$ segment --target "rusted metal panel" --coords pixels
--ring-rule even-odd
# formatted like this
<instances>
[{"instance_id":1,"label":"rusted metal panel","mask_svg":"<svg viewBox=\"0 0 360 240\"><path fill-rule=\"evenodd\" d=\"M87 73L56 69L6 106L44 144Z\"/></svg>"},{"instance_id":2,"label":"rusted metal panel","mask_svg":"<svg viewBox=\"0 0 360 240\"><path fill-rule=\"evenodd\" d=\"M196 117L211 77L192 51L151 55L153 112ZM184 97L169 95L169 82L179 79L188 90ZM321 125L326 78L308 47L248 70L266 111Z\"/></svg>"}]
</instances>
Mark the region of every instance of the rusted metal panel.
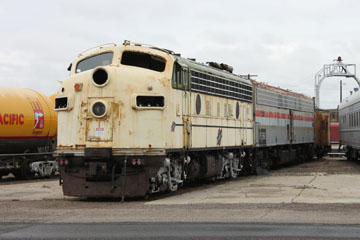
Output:
<instances>
[{"instance_id":1,"label":"rusted metal panel","mask_svg":"<svg viewBox=\"0 0 360 240\"><path fill-rule=\"evenodd\" d=\"M315 113L314 125L315 123L315 139L314 141L315 145L320 146L329 146L330 144L330 124L329 126L330 121L330 117L329 113L322 111L323 112L317 111Z\"/></svg>"}]
</instances>

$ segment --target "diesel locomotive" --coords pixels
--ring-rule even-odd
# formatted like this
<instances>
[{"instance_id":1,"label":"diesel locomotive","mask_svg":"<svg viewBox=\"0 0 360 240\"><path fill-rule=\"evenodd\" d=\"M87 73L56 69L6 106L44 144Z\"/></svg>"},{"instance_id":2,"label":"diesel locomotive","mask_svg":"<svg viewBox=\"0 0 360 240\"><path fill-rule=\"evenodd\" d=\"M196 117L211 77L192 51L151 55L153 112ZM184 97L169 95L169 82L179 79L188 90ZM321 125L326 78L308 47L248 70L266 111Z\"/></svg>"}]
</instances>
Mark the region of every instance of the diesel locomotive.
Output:
<instances>
[{"instance_id":1,"label":"diesel locomotive","mask_svg":"<svg viewBox=\"0 0 360 240\"><path fill-rule=\"evenodd\" d=\"M185 58L169 50L143 44L126 41L121 45L111 44L84 52L69 66L70 76L64 80L55 100L55 109L58 113L58 125L57 156L60 167L62 189L65 195L84 197L122 197L144 196L156 192L175 191L186 182L201 179L212 179L235 178L241 175L254 173L258 167L267 168L296 161L311 159L315 148L314 111L313 99L300 94L254 81L245 76L235 75L232 68L226 64L211 62L204 64Z\"/></svg>"}]
</instances>

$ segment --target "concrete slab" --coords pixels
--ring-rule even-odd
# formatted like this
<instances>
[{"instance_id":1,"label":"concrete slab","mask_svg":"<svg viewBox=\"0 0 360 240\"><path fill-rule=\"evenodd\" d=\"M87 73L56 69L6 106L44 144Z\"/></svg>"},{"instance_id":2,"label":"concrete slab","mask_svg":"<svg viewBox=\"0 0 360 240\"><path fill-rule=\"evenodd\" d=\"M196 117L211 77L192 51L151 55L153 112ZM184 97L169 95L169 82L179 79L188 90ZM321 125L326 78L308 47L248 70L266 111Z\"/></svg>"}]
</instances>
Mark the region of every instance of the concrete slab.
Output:
<instances>
[{"instance_id":1,"label":"concrete slab","mask_svg":"<svg viewBox=\"0 0 360 240\"><path fill-rule=\"evenodd\" d=\"M286 168L277 170L266 176L257 176L239 177L238 179L219 182L213 185L209 184L194 188L190 187L181 190L177 193L171 194L165 194L158 196L152 197L144 204L151 205L208 204L240 204L244 203L263 204L296 203L315 204L330 203L360 203L360 171L348 162L341 161L337 162L330 161L325 164L321 162L313 162L291 168ZM62 191L57 179L52 180L42 180L27 182L10 182L0 184L0 201L22 201L64 199L73 199L70 197L64 197ZM327 172L312 172L307 170L314 170L314 166L319 166L315 168L323 170L324 166L332 170ZM335 169L344 169L339 173L333 173ZM328 167L332 164L333 167ZM341 168L335 166L342 166Z\"/></svg>"},{"instance_id":2,"label":"concrete slab","mask_svg":"<svg viewBox=\"0 0 360 240\"><path fill-rule=\"evenodd\" d=\"M328 175L320 173L315 173L304 176L257 176L226 182L222 184L214 186L210 186L203 190L192 192L188 192L149 202L145 204L200 204L221 203L225 204L234 203L323 203L360 203L360 175L354 174L344 174Z\"/></svg>"},{"instance_id":3,"label":"concrete slab","mask_svg":"<svg viewBox=\"0 0 360 240\"><path fill-rule=\"evenodd\" d=\"M15 201L34 200L57 199L63 199L63 194L61 186L59 186L59 180L55 180L43 181L35 181L19 183L14 182L9 184L9 183L4 185L0 185L0 201Z\"/></svg>"}]
</instances>

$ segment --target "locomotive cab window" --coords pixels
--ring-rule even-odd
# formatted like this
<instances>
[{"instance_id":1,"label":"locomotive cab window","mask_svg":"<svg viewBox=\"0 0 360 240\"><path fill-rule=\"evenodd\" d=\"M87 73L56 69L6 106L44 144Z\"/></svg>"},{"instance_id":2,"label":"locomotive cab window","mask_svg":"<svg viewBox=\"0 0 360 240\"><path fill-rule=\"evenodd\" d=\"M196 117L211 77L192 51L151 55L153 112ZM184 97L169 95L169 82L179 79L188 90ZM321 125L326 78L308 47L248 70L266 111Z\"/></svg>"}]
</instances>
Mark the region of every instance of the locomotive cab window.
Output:
<instances>
[{"instance_id":1,"label":"locomotive cab window","mask_svg":"<svg viewBox=\"0 0 360 240\"><path fill-rule=\"evenodd\" d=\"M188 73L188 68L185 66L180 65L179 63L175 62L174 65L173 71L172 84L173 88L178 89L184 89L188 90L188 85L189 87L188 80L189 82Z\"/></svg>"},{"instance_id":2,"label":"locomotive cab window","mask_svg":"<svg viewBox=\"0 0 360 240\"><path fill-rule=\"evenodd\" d=\"M183 89L182 73L182 69L180 65L178 63L174 63L173 78L173 87L177 89Z\"/></svg>"},{"instance_id":3,"label":"locomotive cab window","mask_svg":"<svg viewBox=\"0 0 360 240\"><path fill-rule=\"evenodd\" d=\"M111 64L113 59L113 53L111 52L106 52L108 53L103 53L98 55L87 58L79 62L76 67L76 73L79 73L88 70L92 69L99 66L106 66Z\"/></svg>"},{"instance_id":4,"label":"locomotive cab window","mask_svg":"<svg viewBox=\"0 0 360 240\"><path fill-rule=\"evenodd\" d=\"M136 99L136 106L142 108L163 108L165 105L165 100L163 96L137 96Z\"/></svg>"},{"instance_id":5,"label":"locomotive cab window","mask_svg":"<svg viewBox=\"0 0 360 240\"><path fill-rule=\"evenodd\" d=\"M68 105L68 98L66 97L58 97L60 98L55 98L55 110L62 110L67 109Z\"/></svg>"},{"instance_id":6,"label":"locomotive cab window","mask_svg":"<svg viewBox=\"0 0 360 240\"><path fill-rule=\"evenodd\" d=\"M125 51L127 52L123 52L121 62L121 64L125 65L138 67L147 69L159 72L163 72L165 70L166 62L163 58L156 56L144 53Z\"/></svg>"}]
</instances>

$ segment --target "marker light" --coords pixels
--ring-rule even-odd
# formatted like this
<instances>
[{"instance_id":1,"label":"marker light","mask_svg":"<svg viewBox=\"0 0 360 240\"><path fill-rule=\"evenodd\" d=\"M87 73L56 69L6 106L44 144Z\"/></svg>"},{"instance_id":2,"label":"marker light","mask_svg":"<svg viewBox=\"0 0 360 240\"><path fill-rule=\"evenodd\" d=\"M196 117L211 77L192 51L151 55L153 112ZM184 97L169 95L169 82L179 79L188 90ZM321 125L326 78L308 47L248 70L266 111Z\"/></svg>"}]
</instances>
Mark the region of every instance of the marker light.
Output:
<instances>
[{"instance_id":1,"label":"marker light","mask_svg":"<svg viewBox=\"0 0 360 240\"><path fill-rule=\"evenodd\" d=\"M83 86L83 83L75 83L74 86L74 90L77 91L81 91Z\"/></svg>"}]
</instances>

